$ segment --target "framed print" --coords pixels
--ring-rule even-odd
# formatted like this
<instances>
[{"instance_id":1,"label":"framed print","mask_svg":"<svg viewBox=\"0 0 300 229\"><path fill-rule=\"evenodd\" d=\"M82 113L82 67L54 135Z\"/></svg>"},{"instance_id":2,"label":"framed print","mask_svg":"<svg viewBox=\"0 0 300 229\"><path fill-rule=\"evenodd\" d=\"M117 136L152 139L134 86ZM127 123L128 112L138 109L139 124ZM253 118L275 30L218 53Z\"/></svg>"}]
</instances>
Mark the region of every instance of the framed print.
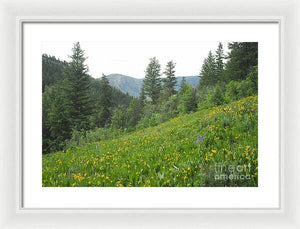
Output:
<instances>
[{"instance_id":1,"label":"framed print","mask_svg":"<svg viewBox=\"0 0 300 229\"><path fill-rule=\"evenodd\" d=\"M46 227L86 226L95 227L101 223L105 227L119 227L124 223L137 227L145 222L149 227L182 226L193 228L199 226L239 228L246 223L254 227L298 227L297 190L299 182L291 175L298 173L295 138L297 131L297 114L293 100L297 95L296 62L300 48L292 46L298 36L293 25L297 24L294 12L299 10L298 4L276 3L273 8L277 15L271 17L258 15L252 2L246 2L242 12L249 12L249 17L229 17L238 10L215 17L186 16L179 13L183 3L177 2L171 10L175 16L160 16L149 4L147 16L140 16L136 14L142 5L128 2L129 6L125 7L120 14L133 16L113 16L111 3L87 3L87 7L80 2L71 7L77 12L81 7L88 17L71 17L67 12L53 17L35 16L33 11L19 2L0 5L3 19L0 29L9 33L1 38L4 53L8 53L7 59L0 60L9 67L2 69L4 80L1 99L7 108L3 115L3 135L1 139L3 143L3 157L1 193L7 197L0 212L0 224L7 228ZM187 13L193 12L193 7L205 13L202 4L191 3L186 5ZM54 10L54 6L46 5L35 8L43 12ZM7 173L10 165L17 172ZM265 15L269 15L269 9L262 7ZM96 11L104 16L93 17ZM214 12L208 7L206 12ZM166 7L161 7L166 14Z\"/></svg>"},{"instance_id":2,"label":"framed print","mask_svg":"<svg viewBox=\"0 0 300 229\"><path fill-rule=\"evenodd\" d=\"M279 103L274 103L273 98L279 97L279 24L270 22L241 24L233 23L144 22L136 23L57 23L37 24L24 22L22 27L23 47L24 138L24 160L23 203L25 208L67 208L71 207L90 208L152 208L156 209L175 208L199 209L204 208L279 208L279 144L273 144L279 137ZM268 153L272 153L273 159L267 163ZM90 196L83 200L79 196ZM117 36L126 31L127 35ZM215 196L219 196L221 200L217 201ZM271 84L268 75L272 75ZM222 37L225 31L229 33Z\"/></svg>"}]
</instances>

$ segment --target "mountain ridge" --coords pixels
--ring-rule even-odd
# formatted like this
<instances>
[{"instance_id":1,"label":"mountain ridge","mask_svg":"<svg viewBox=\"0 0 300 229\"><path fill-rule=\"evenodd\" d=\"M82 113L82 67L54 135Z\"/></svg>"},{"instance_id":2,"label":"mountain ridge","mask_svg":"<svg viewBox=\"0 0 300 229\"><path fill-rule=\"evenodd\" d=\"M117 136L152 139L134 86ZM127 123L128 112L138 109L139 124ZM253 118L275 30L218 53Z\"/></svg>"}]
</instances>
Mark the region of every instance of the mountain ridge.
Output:
<instances>
[{"instance_id":1,"label":"mountain ridge","mask_svg":"<svg viewBox=\"0 0 300 229\"><path fill-rule=\"evenodd\" d=\"M111 86L118 88L123 92L135 97L138 97L143 83L143 78L137 78L117 73L113 73L115 74L111 74L107 75L107 77ZM180 87L181 82L183 78L184 77L187 83L193 85L197 85L199 82L199 77L197 76L176 76L177 80L177 84L175 88L178 90Z\"/></svg>"}]
</instances>

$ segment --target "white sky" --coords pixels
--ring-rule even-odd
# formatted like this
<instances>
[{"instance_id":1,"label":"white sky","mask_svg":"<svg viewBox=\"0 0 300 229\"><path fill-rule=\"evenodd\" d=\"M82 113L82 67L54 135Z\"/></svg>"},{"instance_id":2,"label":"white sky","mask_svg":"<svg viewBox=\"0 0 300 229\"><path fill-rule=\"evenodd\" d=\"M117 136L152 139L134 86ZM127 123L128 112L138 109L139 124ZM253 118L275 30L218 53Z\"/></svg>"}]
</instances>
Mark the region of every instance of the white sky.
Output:
<instances>
[{"instance_id":1,"label":"white sky","mask_svg":"<svg viewBox=\"0 0 300 229\"><path fill-rule=\"evenodd\" d=\"M143 41L139 40L125 41L120 41L80 42L82 48L85 52L87 58L86 63L89 68L89 73L95 78L102 76L102 73L107 74L118 73L138 78L144 78L146 66L148 65L150 57L157 57L162 67L162 73L168 61L173 60L176 64L176 76L185 76L198 75L199 73L204 59L210 50L214 52L217 48L218 42L177 41L160 41L157 39L154 41ZM59 59L69 61L69 56L72 52L73 43L78 40L72 41L64 41L60 42L54 41L42 43L42 53L55 56ZM224 53L227 53L227 42L222 42L224 51Z\"/></svg>"}]
</instances>

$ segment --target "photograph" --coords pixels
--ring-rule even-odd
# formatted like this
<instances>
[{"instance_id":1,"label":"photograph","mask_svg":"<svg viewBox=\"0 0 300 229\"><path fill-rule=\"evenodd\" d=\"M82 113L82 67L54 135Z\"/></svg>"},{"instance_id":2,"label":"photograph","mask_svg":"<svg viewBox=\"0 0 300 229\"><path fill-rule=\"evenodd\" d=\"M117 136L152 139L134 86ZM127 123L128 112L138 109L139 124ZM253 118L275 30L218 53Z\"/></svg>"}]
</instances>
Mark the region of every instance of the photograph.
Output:
<instances>
[{"instance_id":1,"label":"photograph","mask_svg":"<svg viewBox=\"0 0 300 229\"><path fill-rule=\"evenodd\" d=\"M258 187L258 42L224 41L196 41L172 40L168 41L159 35L143 40L121 40L121 33L118 41L92 41L76 40L48 41L42 42L40 59L42 70L42 187Z\"/></svg>"}]
</instances>

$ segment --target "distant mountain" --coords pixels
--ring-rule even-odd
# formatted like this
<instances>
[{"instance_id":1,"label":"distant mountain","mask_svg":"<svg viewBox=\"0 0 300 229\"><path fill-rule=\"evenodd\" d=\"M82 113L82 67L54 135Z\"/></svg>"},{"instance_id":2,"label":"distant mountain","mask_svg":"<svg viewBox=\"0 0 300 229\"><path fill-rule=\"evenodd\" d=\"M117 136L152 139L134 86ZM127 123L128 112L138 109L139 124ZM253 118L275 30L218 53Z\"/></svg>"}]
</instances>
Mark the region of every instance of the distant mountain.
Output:
<instances>
[{"instance_id":1,"label":"distant mountain","mask_svg":"<svg viewBox=\"0 0 300 229\"><path fill-rule=\"evenodd\" d=\"M120 89L122 92L127 93L135 97L138 97L143 83L143 79L139 79L132 77L120 74L111 74L107 76L111 86L113 86ZM199 82L199 77L197 76L184 76L187 83L191 84L192 85L197 85ZM178 90L180 87L181 82L183 78L182 76L178 76L177 78L177 82L176 89Z\"/></svg>"},{"instance_id":2,"label":"distant mountain","mask_svg":"<svg viewBox=\"0 0 300 229\"><path fill-rule=\"evenodd\" d=\"M143 83L143 79L139 79L124 75L120 74L111 74L107 76L111 86L113 86L120 89L123 92L133 96L138 97Z\"/></svg>"}]
</instances>

